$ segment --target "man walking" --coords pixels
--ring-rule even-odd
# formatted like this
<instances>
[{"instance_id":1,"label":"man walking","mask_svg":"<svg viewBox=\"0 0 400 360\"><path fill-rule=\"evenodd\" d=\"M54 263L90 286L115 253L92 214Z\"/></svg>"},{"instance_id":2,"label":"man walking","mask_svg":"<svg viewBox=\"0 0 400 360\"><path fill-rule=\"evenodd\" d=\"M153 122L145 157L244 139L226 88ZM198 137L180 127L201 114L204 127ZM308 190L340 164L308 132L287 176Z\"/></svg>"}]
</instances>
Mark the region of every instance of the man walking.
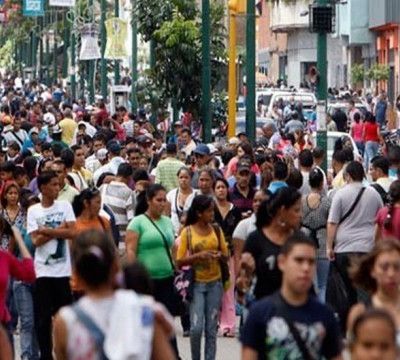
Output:
<instances>
[{"instance_id":1,"label":"man walking","mask_svg":"<svg viewBox=\"0 0 400 360\"><path fill-rule=\"evenodd\" d=\"M70 202L56 200L59 194L60 186L57 174L53 171L44 171L38 177L38 187L42 195L42 202L29 207L27 215L27 232L31 235L32 241L36 248L34 258L36 276L35 313L39 346L42 360L52 359L52 347L51 334L52 318L61 307L70 304L72 300L71 291L69 282L71 274L70 250L67 241L73 237L75 218Z\"/></svg>"},{"instance_id":2,"label":"man walking","mask_svg":"<svg viewBox=\"0 0 400 360\"><path fill-rule=\"evenodd\" d=\"M341 359L341 339L338 324L332 311L314 297L309 295L316 269L316 244L301 232L297 232L291 236L282 248L281 253L278 258L278 265L282 273L282 282L281 289L276 293L257 302L252 306L241 336L242 348L242 360L273 359Z\"/></svg>"}]
</instances>

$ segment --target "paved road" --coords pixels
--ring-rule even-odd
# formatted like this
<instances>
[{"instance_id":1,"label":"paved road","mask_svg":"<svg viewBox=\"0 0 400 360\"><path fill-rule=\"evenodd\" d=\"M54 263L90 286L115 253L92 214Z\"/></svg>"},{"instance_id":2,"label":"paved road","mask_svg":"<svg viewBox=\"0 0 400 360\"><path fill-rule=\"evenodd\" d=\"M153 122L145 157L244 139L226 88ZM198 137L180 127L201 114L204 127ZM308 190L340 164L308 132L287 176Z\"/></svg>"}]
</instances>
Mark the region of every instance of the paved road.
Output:
<instances>
[{"instance_id":1,"label":"paved road","mask_svg":"<svg viewBox=\"0 0 400 360\"><path fill-rule=\"evenodd\" d=\"M217 344L217 360L227 360L225 359L234 360L239 360L241 348L238 339L230 338L218 337ZM190 349L190 342L189 338L182 338L182 331L178 321L176 323L178 346L182 360L191 360ZM203 337L202 346L202 352L204 351L204 339ZM204 352L201 357L204 358Z\"/></svg>"}]
</instances>

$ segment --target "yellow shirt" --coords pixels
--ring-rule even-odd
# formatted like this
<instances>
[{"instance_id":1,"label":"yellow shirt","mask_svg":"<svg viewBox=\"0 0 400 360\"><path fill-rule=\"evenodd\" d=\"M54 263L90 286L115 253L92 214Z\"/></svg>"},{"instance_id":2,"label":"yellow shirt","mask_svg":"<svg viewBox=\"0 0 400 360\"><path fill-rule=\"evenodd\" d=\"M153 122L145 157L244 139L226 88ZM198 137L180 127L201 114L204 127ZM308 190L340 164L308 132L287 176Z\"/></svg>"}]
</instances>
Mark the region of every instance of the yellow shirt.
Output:
<instances>
[{"instance_id":1,"label":"yellow shirt","mask_svg":"<svg viewBox=\"0 0 400 360\"><path fill-rule=\"evenodd\" d=\"M77 123L72 119L68 118L65 118L59 122L59 125L62 130L62 141L66 143L67 145L71 145L71 143L73 139L75 131L77 127Z\"/></svg>"},{"instance_id":2,"label":"yellow shirt","mask_svg":"<svg viewBox=\"0 0 400 360\"><path fill-rule=\"evenodd\" d=\"M213 251L221 251L224 256L228 256L228 249L222 229L220 231L220 235L221 247L219 247L217 234L213 231L209 233L209 235L204 236L196 232L192 226L185 228L181 233L181 239L177 253L177 260L185 258L189 252L187 247L188 243L188 235L189 233L191 247L193 254L206 250ZM211 260L198 261L192 265L195 272L195 278L196 282L201 282L206 283L215 281L221 278L221 274L219 261L216 259L209 259Z\"/></svg>"}]
</instances>

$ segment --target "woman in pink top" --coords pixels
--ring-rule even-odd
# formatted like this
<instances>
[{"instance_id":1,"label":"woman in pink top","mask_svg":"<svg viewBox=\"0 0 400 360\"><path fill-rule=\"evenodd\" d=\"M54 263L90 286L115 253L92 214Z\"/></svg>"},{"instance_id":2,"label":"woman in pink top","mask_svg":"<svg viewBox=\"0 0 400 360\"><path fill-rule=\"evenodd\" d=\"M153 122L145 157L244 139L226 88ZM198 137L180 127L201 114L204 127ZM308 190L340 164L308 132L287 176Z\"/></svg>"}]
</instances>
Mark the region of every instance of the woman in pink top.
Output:
<instances>
[{"instance_id":1,"label":"woman in pink top","mask_svg":"<svg viewBox=\"0 0 400 360\"><path fill-rule=\"evenodd\" d=\"M377 214L375 221L376 225L375 230L375 241L379 241L380 239L389 237L394 238L400 240L400 181L396 179L390 186L388 194L390 199L390 203L386 206L380 209Z\"/></svg>"},{"instance_id":2,"label":"woman in pink top","mask_svg":"<svg viewBox=\"0 0 400 360\"><path fill-rule=\"evenodd\" d=\"M364 125L361 119L360 113L356 112L354 115L354 120L351 125L350 132L350 134L354 140L356 144L361 156L363 156L364 150L364 146L363 135Z\"/></svg>"},{"instance_id":3,"label":"woman in pink top","mask_svg":"<svg viewBox=\"0 0 400 360\"><path fill-rule=\"evenodd\" d=\"M13 226L11 228L12 233L21 255L22 259L21 261L19 260L9 252L5 250L0 250L0 323L3 324L7 329L7 325L11 318L6 306L6 299L8 286L10 277L29 283L33 283L35 280L35 274L32 257L24 243L21 235L17 227Z\"/></svg>"},{"instance_id":4,"label":"woman in pink top","mask_svg":"<svg viewBox=\"0 0 400 360\"><path fill-rule=\"evenodd\" d=\"M365 117L365 122L363 132L363 139L365 143L364 164L366 170L368 171L370 162L377 154L379 150L379 146L381 139L380 131L379 126L376 122L375 116L371 113L367 113Z\"/></svg>"}]
</instances>

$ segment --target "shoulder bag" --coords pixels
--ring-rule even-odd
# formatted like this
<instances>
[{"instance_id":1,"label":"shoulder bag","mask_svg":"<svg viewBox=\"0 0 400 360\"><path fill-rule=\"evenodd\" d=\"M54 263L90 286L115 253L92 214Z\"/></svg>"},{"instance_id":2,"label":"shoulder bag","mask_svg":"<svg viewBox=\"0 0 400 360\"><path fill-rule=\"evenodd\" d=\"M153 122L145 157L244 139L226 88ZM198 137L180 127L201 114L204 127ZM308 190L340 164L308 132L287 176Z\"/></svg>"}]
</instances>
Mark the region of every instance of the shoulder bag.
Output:
<instances>
[{"instance_id":1,"label":"shoulder bag","mask_svg":"<svg viewBox=\"0 0 400 360\"><path fill-rule=\"evenodd\" d=\"M174 293L178 304L177 308L184 309L184 304L192 300L193 292L194 273L192 268L185 270L177 270L171 255L171 252L166 238L164 234L152 219L146 214L144 214L160 234L163 240L163 243L173 271L174 273ZM190 239L188 237L188 248L190 252L191 250Z\"/></svg>"},{"instance_id":2,"label":"shoulder bag","mask_svg":"<svg viewBox=\"0 0 400 360\"><path fill-rule=\"evenodd\" d=\"M339 225L341 224L351 215L358 204L366 188L364 187L362 187L359 192L355 200L350 208L344 215L340 220L338 224Z\"/></svg>"},{"instance_id":3,"label":"shoulder bag","mask_svg":"<svg viewBox=\"0 0 400 360\"><path fill-rule=\"evenodd\" d=\"M95 344L97 348L100 353L100 360L108 360L108 358L104 352L104 347L105 335L103 331L99 328L89 315L84 312L78 304L72 305L72 309L79 321L89 332L92 337Z\"/></svg>"}]
</instances>

